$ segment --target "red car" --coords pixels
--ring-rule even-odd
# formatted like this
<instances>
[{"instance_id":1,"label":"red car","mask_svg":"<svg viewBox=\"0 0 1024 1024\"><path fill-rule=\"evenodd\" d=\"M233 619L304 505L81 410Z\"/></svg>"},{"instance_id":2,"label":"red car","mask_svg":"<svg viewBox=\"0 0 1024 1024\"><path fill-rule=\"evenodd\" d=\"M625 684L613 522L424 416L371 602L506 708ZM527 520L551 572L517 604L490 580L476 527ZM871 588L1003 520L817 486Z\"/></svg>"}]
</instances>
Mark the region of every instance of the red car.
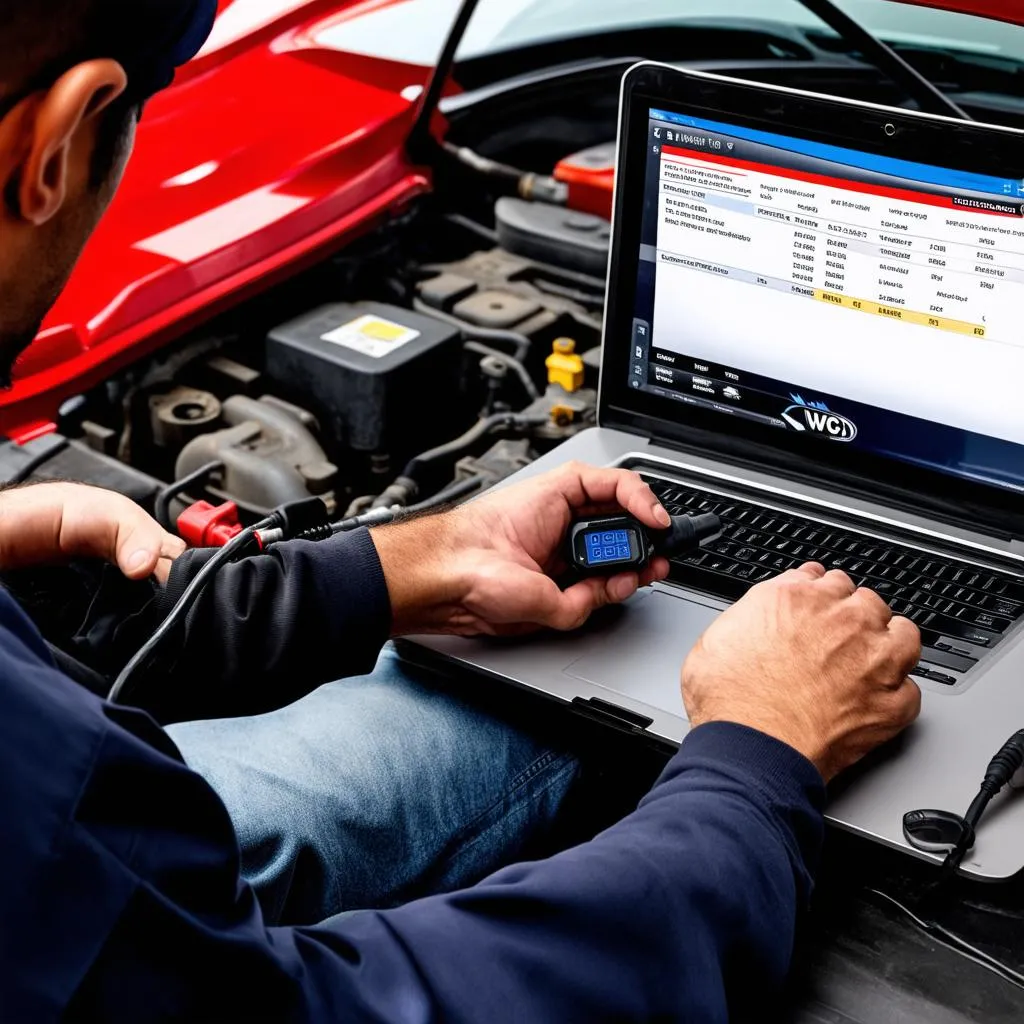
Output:
<instances>
[{"instance_id":1,"label":"red car","mask_svg":"<svg viewBox=\"0 0 1024 1024\"><path fill-rule=\"evenodd\" d=\"M914 84L892 61L894 52L976 119L1024 127L1024 5L988 0L934 0L916 5L887 0L642 0L481 0L466 26L469 5L453 0L223 0L214 36L173 86L148 105L125 184L61 300L16 370L16 386L0 398L0 478L71 477L116 487L172 519L193 498L235 503L243 520L292 497L321 494L337 515L382 501L408 505L460 478L488 486L593 420L607 246L618 79L636 58L654 58L893 104L915 102ZM231 508L192 526L195 540L218 540Z\"/></svg>"}]
</instances>

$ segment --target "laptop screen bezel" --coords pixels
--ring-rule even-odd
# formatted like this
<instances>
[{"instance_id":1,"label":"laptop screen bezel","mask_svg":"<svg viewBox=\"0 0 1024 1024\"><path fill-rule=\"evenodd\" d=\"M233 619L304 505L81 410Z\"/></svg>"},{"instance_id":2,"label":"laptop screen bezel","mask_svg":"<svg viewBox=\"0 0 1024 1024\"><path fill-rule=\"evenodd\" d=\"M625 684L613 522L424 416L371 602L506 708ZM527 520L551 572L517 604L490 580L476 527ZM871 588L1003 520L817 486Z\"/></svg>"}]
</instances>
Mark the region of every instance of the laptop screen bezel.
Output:
<instances>
[{"instance_id":1,"label":"laptop screen bezel","mask_svg":"<svg viewBox=\"0 0 1024 1024\"><path fill-rule=\"evenodd\" d=\"M1024 514L1024 494L880 455L778 431L766 442L764 428L697 407L683 406L629 387L630 350L635 312L645 195L650 110L660 109L901 159L995 176L1024 178L1024 132L851 101L645 62L632 68L623 79L613 229L599 403L599 423L692 450L718 454L788 474L854 488L890 500L902 494L931 501L946 511L962 509L973 519L991 513L991 524L1014 536L1013 523Z\"/></svg>"}]
</instances>

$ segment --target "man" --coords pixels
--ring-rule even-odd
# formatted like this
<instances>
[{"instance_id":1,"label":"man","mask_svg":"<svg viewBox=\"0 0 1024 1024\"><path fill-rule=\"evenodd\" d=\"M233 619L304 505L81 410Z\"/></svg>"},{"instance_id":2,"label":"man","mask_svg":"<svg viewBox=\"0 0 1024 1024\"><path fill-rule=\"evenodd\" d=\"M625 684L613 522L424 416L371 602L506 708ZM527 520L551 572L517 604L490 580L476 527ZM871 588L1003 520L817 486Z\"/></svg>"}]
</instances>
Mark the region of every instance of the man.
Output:
<instances>
[{"instance_id":1,"label":"man","mask_svg":"<svg viewBox=\"0 0 1024 1024\"><path fill-rule=\"evenodd\" d=\"M806 901L822 831L823 783L916 717L921 695L907 677L921 650L916 629L843 575L811 565L758 588L714 625L685 663L682 688L693 731L637 812L587 844L543 862L514 866L470 889L383 912L366 911L309 928L267 927L252 891L240 881L237 844L225 806L145 714L104 704L57 672L39 635L9 597L0 593L0 815L7 824L0 850L0 1017L4 1020L513 1020L725 1020L738 980L757 993L778 983L787 967L798 908ZM220 700L252 673L285 684L297 649L315 655L320 673L334 669L328 650L346 644L365 661L389 635L428 631L515 632L532 627L574 628L596 608L665 573L662 562L644 580L628 577L561 590L546 576L571 515L585 507L625 508L653 527L665 512L634 474L573 466L450 513L317 545L296 544L229 570L211 599L225 621L235 618L247 640L283 627L283 635L216 667L210 678ZM209 4L147 0L145 60L96 28L125 31L126 20L104 21L104 11L137 18L141 0L38 0L32 7L4 0L0 10L0 193L4 198L0 309L0 348L10 361L30 339L114 189L139 103L198 45L209 23ZM0 501L10 531L4 558L97 554L142 573L178 552L161 537L126 555L136 535L124 510L65 536L65 526L83 522L81 491L38 488Z\"/></svg>"}]
</instances>

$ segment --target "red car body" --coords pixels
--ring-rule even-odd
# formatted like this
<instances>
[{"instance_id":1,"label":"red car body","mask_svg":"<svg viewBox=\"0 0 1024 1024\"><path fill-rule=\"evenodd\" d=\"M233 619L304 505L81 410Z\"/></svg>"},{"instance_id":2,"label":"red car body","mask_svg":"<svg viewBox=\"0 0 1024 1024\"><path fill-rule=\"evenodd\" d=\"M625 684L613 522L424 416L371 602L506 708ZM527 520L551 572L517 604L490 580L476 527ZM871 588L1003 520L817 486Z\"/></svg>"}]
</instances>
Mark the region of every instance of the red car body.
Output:
<instances>
[{"instance_id":1,"label":"red car body","mask_svg":"<svg viewBox=\"0 0 1024 1024\"><path fill-rule=\"evenodd\" d=\"M324 28L396 4L401 0L278 0L276 13L238 37L208 48L180 72L175 85L152 101L140 126L135 156L113 206L88 247L71 282L17 368L15 387L0 398L0 432L23 443L52 429L59 403L98 384L107 376L251 294L338 249L431 186L428 171L410 164L403 145L416 113L416 96L430 68L338 52L316 42ZM979 0L920 0L925 5L1024 24L1024 4ZM221 0L221 17L237 0Z\"/></svg>"}]
</instances>

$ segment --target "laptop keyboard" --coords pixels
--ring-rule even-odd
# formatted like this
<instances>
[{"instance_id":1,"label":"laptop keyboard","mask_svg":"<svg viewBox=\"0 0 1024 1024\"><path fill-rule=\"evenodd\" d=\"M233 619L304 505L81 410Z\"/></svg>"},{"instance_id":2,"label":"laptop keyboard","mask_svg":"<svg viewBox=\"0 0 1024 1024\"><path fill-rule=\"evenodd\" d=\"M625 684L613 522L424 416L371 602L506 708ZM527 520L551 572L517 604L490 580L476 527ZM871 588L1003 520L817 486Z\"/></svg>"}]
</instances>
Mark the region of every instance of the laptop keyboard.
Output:
<instances>
[{"instance_id":1,"label":"laptop keyboard","mask_svg":"<svg viewBox=\"0 0 1024 1024\"><path fill-rule=\"evenodd\" d=\"M723 536L693 556L672 562L671 582L734 602L753 586L807 562L819 562L829 569L843 569L858 586L874 590L889 603L895 614L908 617L921 628L924 652L916 675L951 687L961 681L959 676L973 668L984 653L996 647L1024 613L1024 579L889 541L699 489L657 479L647 480L672 515L711 511L723 520Z\"/></svg>"}]
</instances>

